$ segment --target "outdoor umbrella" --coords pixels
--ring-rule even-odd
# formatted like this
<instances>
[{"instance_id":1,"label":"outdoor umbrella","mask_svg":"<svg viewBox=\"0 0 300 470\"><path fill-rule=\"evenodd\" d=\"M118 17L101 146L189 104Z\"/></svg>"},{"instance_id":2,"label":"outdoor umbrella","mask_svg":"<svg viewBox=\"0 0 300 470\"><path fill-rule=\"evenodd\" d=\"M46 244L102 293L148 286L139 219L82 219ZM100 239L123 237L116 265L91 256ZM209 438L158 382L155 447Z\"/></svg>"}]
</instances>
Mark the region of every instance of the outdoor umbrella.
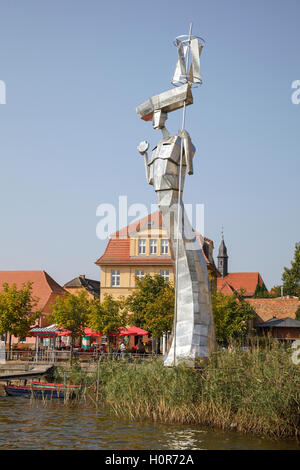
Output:
<instances>
[{"instance_id":1,"label":"outdoor umbrella","mask_svg":"<svg viewBox=\"0 0 300 470\"><path fill-rule=\"evenodd\" d=\"M84 328L84 336L88 336L101 337L102 335L102 334L94 332L89 328ZM71 331L67 330L63 330L58 332L57 331L57 336L69 336L71 335Z\"/></svg>"},{"instance_id":2,"label":"outdoor umbrella","mask_svg":"<svg viewBox=\"0 0 300 470\"><path fill-rule=\"evenodd\" d=\"M144 335L148 335L148 331L142 329L135 326L133 326L127 329L122 329L120 333L120 336L131 336Z\"/></svg>"},{"instance_id":3,"label":"outdoor umbrella","mask_svg":"<svg viewBox=\"0 0 300 470\"><path fill-rule=\"evenodd\" d=\"M90 328L85 328L84 330L85 336L89 336L98 337L104 336L100 333L93 332Z\"/></svg>"},{"instance_id":4,"label":"outdoor umbrella","mask_svg":"<svg viewBox=\"0 0 300 470\"><path fill-rule=\"evenodd\" d=\"M71 331L67 330L61 330L63 331L59 331L55 334L58 336L69 336L71 335Z\"/></svg>"}]
</instances>

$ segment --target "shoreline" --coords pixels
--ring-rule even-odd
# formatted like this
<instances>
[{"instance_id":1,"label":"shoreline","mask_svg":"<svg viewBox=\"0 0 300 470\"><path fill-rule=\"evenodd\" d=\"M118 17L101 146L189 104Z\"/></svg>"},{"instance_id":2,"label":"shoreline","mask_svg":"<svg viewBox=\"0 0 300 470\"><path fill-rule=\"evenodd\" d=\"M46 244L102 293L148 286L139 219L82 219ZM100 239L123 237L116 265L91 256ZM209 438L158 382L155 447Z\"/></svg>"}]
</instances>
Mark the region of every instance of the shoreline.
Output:
<instances>
[{"instance_id":1,"label":"shoreline","mask_svg":"<svg viewBox=\"0 0 300 470\"><path fill-rule=\"evenodd\" d=\"M290 350L277 343L272 343L262 348L257 346L246 352L237 347L233 352L223 351L209 359L206 365L200 369L193 369L182 365L175 368L165 368L160 360L129 362L125 360L100 362L89 376L86 370L78 364L71 366L60 366L55 368L53 378L56 383L84 384L82 396L74 401L66 401L65 406L75 407L89 400L95 408L105 406L114 417L132 420L138 422L142 420L164 425L169 424L198 426L217 431L237 431L245 435L269 438L275 440L289 439L300 443L300 366L292 363Z\"/></svg>"}]
</instances>

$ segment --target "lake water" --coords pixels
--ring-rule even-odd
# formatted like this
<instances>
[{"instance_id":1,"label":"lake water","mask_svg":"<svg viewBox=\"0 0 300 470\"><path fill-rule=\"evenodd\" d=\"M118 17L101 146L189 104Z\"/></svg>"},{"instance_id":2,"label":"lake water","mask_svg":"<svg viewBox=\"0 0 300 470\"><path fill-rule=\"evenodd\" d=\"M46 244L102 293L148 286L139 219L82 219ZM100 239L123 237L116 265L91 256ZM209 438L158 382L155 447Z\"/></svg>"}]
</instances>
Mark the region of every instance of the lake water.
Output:
<instances>
[{"instance_id":1,"label":"lake water","mask_svg":"<svg viewBox=\"0 0 300 470\"><path fill-rule=\"evenodd\" d=\"M113 416L104 408L97 410L91 407L71 408L64 407L63 403L57 402L44 405L42 401L36 401L32 403L28 399L9 397L0 397L0 449L39 449L44 450L65 449L69 450L76 449L88 450L92 449L117 450L165 450L222 449L270 449L274 450L289 449L300 449L300 445L293 441L274 441L241 434L233 432L223 432L204 429L197 426L156 424L151 422L132 422L119 419Z\"/></svg>"}]
</instances>

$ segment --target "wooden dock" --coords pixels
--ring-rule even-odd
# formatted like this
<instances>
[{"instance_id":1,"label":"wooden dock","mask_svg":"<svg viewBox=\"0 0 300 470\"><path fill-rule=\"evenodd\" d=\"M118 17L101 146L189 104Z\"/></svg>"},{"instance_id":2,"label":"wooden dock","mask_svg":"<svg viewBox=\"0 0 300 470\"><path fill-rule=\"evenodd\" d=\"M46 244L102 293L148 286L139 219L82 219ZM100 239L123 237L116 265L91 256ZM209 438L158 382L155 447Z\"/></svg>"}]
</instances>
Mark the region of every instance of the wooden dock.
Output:
<instances>
[{"instance_id":1,"label":"wooden dock","mask_svg":"<svg viewBox=\"0 0 300 470\"><path fill-rule=\"evenodd\" d=\"M0 381L5 381L3 382L14 380L24 380L32 378L37 378L42 376L49 372L53 368L53 364L37 365L20 363L22 364L11 363L7 362L6 364L0 364Z\"/></svg>"}]
</instances>

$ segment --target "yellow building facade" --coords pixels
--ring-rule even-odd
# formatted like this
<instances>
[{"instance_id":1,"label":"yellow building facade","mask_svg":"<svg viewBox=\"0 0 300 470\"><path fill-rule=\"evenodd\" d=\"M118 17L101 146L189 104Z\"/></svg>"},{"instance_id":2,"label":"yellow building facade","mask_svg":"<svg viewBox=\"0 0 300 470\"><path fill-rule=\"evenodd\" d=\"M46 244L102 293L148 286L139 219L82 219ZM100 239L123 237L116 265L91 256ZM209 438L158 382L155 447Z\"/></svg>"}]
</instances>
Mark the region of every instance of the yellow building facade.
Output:
<instances>
[{"instance_id":1,"label":"yellow building facade","mask_svg":"<svg viewBox=\"0 0 300 470\"><path fill-rule=\"evenodd\" d=\"M172 260L172 248L167 236L166 230L163 226L160 212L156 212L128 226L112 235L109 240L104 254L95 262L101 269L101 288L100 301L102 301L106 293L116 298L130 295L136 287L136 278L142 279L147 274L152 276L156 274L162 275L168 281L174 284L174 264ZM216 288L216 280L220 275L214 263L213 256L213 242L206 238L201 238L199 235L199 239L207 265L212 289Z\"/></svg>"}]
</instances>

